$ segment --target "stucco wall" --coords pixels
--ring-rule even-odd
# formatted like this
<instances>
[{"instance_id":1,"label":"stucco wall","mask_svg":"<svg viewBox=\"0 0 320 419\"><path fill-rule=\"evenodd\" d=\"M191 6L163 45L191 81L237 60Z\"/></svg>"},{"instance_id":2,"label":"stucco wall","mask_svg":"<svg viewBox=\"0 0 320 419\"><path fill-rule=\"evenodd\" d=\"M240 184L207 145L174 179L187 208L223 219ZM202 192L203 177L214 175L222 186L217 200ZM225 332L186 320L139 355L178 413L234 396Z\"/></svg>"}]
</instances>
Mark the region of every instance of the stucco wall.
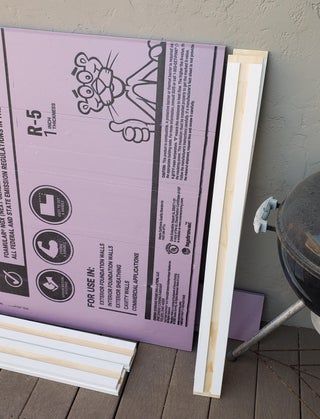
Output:
<instances>
[{"instance_id":1,"label":"stucco wall","mask_svg":"<svg viewBox=\"0 0 320 419\"><path fill-rule=\"evenodd\" d=\"M266 49L271 52L268 66L265 90L243 229L237 275L237 286L265 293L267 297L264 318L269 319L294 301L295 297L284 279L278 260L275 236L271 233L256 237L251 227L252 218L259 203L271 193L281 201L293 185L308 175L320 169L320 56L319 52L320 36L320 2L316 0L162 0L90 0L0 0L0 26L9 26L90 33L113 34L222 43L232 47ZM305 311L290 322L295 324L309 325L309 315Z\"/></svg>"}]
</instances>

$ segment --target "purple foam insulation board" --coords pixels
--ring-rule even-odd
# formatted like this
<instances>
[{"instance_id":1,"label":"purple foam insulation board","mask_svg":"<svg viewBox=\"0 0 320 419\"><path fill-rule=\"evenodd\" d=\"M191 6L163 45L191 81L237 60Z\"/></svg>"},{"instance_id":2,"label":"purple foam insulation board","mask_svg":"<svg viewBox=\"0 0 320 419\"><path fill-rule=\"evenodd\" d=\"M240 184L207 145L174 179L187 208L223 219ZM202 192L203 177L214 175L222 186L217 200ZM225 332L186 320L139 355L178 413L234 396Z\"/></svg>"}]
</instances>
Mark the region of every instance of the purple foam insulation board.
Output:
<instances>
[{"instance_id":1,"label":"purple foam insulation board","mask_svg":"<svg viewBox=\"0 0 320 419\"><path fill-rule=\"evenodd\" d=\"M225 51L223 46L69 34L13 29L1 29L0 66L0 309L1 313L84 330L190 350L192 343L199 270L208 187L215 137Z\"/></svg>"},{"instance_id":2,"label":"purple foam insulation board","mask_svg":"<svg viewBox=\"0 0 320 419\"><path fill-rule=\"evenodd\" d=\"M245 341L256 335L260 328L263 307L264 299L264 295L252 292L240 290L234 290L231 313L229 331L229 338Z\"/></svg>"}]
</instances>

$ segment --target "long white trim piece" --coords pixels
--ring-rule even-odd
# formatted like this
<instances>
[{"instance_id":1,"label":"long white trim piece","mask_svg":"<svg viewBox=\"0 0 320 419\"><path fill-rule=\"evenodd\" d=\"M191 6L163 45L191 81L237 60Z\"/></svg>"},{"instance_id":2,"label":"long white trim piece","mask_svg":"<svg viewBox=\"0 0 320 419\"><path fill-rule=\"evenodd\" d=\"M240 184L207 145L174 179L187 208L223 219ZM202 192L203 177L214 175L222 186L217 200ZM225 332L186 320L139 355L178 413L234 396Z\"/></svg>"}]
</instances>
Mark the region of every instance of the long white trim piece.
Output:
<instances>
[{"instance_id":1,"label":"long white trim piece","mask_svg":"<svg viewBox=\"0 0 320 419\"><path fill-rule=\"evenodd\" d=\"M62 351L66 353L88 357L101 360L112 363L118 363L124 366L126 370L129 370L133 358L126 355L118 354L100 349L93 348L88 346L79 345L62 341L39 336L33 334L17 332L16 330L8 329L0 327L0 338L4 338L32 344L43 347Z\"/></svg>"},{"instance_id":2,"label":"long white trim piece","mask_svg":"<svg viewBox=\"0 0 320 419\"><path fill-rule=\"evenodd\" d=\"M136 344L132 342L69 329L22 319L4 315L0 315L0 336L5 336L5 330L21 333L26 333L32 340L32 336L47 339L52 341L53 349L57 344L65 351L101 359L112 362L117 362L123 364L126 369L129 370L136 350ZM51 346L49 341L46 346Z\"/></svg>"},{"instance_id":3,"label":"long white trim piece","mask_svg":"<svg viewBox=\"0 0 320 419\"><path fill-rule=\"evenodd\" d=\"M228 60L228 68L235 64L241 65L236 90L236 108L231 111L224 102L222 116L210 222L202 307L201 313L199 338L195 374L194 393L214 397L220 397L226 349L233 290L241 228L257 126L266 66L267 53L263 51L245 51L237 50ZM226 141L224 123L232 125L232 136L228 143L229 153L225 153ZM226 96L230 87L226 79L225 92ZM224 115L228 116L228 120L224 120Z\"/></svg>"},{"instance_id":4,"label":"long white trim piece","mask_svg":"<svg viewBox=\"0 0 320 419\"><path fill-rule=\"evenodd\" d=\"M111 379L107 377L60 366L48 364L48 363L30 359L26 360L26 358L14 355L4 353L0 353L0 368L41 378L85 388L97 391L114 395L118 395L123 381L123 377L119 380L115 379Z\"/></svg>"},{"instance_id":5,"label":"long white trim piece","mask_svg":"<svg viewBox=\"0 0 320 419\"><path fill-rule=\"evenodd\" d=\"M249 70L249 78L250 82L248 85L246 102L241 133L238 153L239 159L237 163L236 180L234 187L228 226L233 238L228 241L228 245L226 250L223 283L221 300L222 302L219 315L219 327L216 337L216 348L221 348L215 352L214 364L216 367L214 373L214 379L211 386L210 393L220 395L221 390L228 334L232 300L241 230L249 176L248 175L251 160L251 156L254 142L255 120L252 116L257 112L262 65L252 64Z\"/></svg>"},{"instance_id":6,"label":"long white trim piece","mask_svg":"<svg viewBox=\"0 0 320 419\"><path fill-rule=\"evenodd\" d=\"M39 342L39 338L32 340L28 339L28 335L11 332L10 338L3 336L0 330L0 353L14 354L18 356L23 356L28 359L35 359L55 365L60 365L85 371L93 372L110 377L119 379L123 373L123 365L101 359L93 358L89 356L74 354L76 353L65 352L64 348L59 349L57 344L56 349L44 345L43 342Z\"/></svg>"},{"instance_id":7,"label":"long white trim piece","mask_svg":"<svg viewBox=\"0 0 320 419\"><path fill-rule=\"evenodd\" d=\"M216 173L220 173L214 184L214 192L212 202L210 225L216 224L218 230L209 229L207 254L210 255L206 261L206 276L212 279L204 283L201 313L201 319L199 331L197 355L196 356L196 366L194 384L194 392L202 392L206 373L206 362L208 350L211 318L211 308L213 304L214 287L214 283L218 252L220 231L220 227L222 218L224 196L227 178L227 164L229 157L231 143L233 123L235 112L240 65L239 63L231 63L227 66L225 85L225 89L221 122L219 146L217 160Z\"/></svg>"},{"instance_id":8,"label":"long white trim piece","mask_svg":"<svg viewBox=\"0 0 320 419\"><path fill-rule=\"evenodd\" d=\"M23 373L38 377L86 388L110 394L118 395L126 373L132 363L136 350L136 343L116 339L30 321L8 316L0 315L0 368Z\"/></svg>"}]
</instances>

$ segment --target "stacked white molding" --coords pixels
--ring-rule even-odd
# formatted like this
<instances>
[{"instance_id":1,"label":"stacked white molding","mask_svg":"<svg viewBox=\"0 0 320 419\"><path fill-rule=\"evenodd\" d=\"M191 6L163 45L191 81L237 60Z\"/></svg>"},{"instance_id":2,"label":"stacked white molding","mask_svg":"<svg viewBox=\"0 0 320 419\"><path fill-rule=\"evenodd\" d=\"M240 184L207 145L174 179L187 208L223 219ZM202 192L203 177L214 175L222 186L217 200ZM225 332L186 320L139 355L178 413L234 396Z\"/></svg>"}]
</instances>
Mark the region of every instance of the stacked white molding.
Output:
<instances>
[{"instance_id":1,"label":"stacked white molding","mask_svg":"<svg viewBox=\"0 0 320 419\"><path fill-rule=\"evenodd\" d=\"M119 394L126 374L130 369L136 350L136 343L73 330L2 315L0 315L0 368L89 389L115 395Z\"/></svg>"},{"instance_id":2,"label":"stacked white molding","mask_svg":"<svg viewBox=\"0 0 320 419\"><path fill-rule=\"evenodd\" d=\"M222 384L232 300L241 229L257 127L268 53L265 51L235 50L228 58L218 151L213 191L205 273L197 354L194 385L194 393L212 397L220 397Z\"/></svg>"}]
</instances>

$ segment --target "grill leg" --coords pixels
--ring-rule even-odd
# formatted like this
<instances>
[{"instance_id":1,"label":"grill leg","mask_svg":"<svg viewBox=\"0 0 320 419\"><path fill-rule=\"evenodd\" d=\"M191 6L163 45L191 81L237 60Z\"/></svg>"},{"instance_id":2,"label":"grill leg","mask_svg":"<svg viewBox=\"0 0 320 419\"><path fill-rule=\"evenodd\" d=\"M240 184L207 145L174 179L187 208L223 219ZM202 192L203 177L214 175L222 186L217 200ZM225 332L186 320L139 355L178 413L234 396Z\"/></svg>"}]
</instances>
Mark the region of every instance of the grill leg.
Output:
<instances>
[{"instance_id":1,"label":"grill leg","mask_svg":"<svg viewBox=\"0 0 320 419\"><path fill-rule=\"evenodd\" d=\"M227 353L227 359L230 361L235 361L238 357L244 353L251 347L276 329L281 325L287 320L297 313L302 310L306 306L302 300L299 300L293 304L287 309L270 322L265 326L253 337L247 341L243 343L233 350Z\"/></svg>"}]
</instances>

